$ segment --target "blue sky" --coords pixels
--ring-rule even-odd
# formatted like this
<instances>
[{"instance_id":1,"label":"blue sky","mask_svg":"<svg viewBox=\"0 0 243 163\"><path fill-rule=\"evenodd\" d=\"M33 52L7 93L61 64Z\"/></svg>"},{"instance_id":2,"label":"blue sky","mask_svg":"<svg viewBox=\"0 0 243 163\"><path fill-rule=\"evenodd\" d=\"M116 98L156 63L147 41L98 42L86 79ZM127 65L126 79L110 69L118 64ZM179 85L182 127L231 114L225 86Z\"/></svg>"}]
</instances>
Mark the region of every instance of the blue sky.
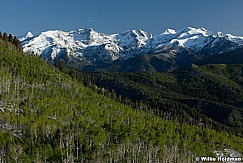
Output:
<instances>
[{"instance_id":1,"label":"blue sky","mask_svg":"<svg viewBox=\"0 0 243 163\"><path fill-rule=\"evenodd\" d=\"M217 31L221 31L225 33L230 33L243 36L243 23L242 19L243 15L243 0L159 0L78 0L1 0L0 21L0 31L14 34L15 35L21 35L29 31L33 32L35 34L52 29L58 29L68 31L79 28L94 28L96 31L106 33L113 33L122 32L129 29L141 29L155 34L159 34L168 28L181 29L188 26L197 27L204 27L215 32Z\"/></svg>"}]
</instances>

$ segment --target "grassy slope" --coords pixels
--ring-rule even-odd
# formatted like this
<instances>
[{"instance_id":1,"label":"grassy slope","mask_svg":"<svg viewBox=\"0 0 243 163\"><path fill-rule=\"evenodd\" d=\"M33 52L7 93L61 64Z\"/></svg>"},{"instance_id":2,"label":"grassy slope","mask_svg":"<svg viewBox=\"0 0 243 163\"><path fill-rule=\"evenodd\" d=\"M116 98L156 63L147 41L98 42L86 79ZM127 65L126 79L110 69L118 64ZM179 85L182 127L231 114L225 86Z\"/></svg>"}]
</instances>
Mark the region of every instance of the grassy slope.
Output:
<instances>
[{"instance_id":1,"label":"grassy slope","mask_svg":"<svg viewBox=\"0 0 243 163\"><path fill-rule=\"evenodd\" d=\"M116 102L101 95L96 94L76 81L66 75L61 73L38 58L29 56L17 51L9 44L3 46L3 42L0 39L0 110L0 159L9 162L13 161L24 162L66 162L81 162L85 160L90 160L106 162L111 161L119 162L133 160L139 162L143 162L160 160L172 162L175 161L189 160L196 155L212 155L212 151L217 149L230 148L243 153L242 143L243 139L229 134L212 130L202 129L196 126L189 126L165 120L138 110L133 110L132 108Z\"/></svg>"}]
</instances>

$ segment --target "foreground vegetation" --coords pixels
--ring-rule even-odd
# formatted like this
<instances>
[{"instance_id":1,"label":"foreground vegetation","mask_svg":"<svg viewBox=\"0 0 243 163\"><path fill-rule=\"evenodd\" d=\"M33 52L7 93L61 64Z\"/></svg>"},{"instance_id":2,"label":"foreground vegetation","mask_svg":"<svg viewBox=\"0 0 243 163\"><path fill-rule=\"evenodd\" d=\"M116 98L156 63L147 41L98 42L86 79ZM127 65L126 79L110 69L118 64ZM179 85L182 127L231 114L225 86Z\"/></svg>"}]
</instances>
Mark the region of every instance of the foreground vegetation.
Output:
<instances>
[{"instance_id":1,"label":"foreground vegetation","mask_svg":"<svg viewBox=\"0 0 243 163\"><path fill-rule=\"evenodd\" d=\"M172 120L170 114L163 114L163 118L145 112L142 105L136 110L119 102L107 97L103 94L97 94L90 89L85 87L78 81L50 66L44 61L37 57L24 54L14 45L8 41L0 40L0 153L0 160L4 162L86 162L90 161L101 162L184 162L194 162L196 156L214 155L213 151L226 148L233 149L241 153L243 152L243 138L224 132L218 132L214 130L206 129L201 126L190 125L176 122Z\"/></svg>"}]
</instances>

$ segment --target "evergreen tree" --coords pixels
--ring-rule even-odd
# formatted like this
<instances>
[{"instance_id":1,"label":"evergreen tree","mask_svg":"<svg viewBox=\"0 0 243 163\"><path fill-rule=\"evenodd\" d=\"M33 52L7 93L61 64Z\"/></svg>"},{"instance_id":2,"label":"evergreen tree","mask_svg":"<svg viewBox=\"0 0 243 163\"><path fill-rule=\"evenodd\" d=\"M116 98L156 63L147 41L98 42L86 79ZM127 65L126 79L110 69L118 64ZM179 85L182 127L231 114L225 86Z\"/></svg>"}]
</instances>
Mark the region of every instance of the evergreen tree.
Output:
<instances>
[{"instance_id":1,"label":"evergreen tree","mask_svg":"<svg viewBox=\"0 0 243 163\"><path fill-rule=\"evenodd\" d=\"M17 49L22 51L22 45L20 41L18 40L16 36L14 36L13 41L14 46L15 45Z\"/></svg>"},{"instance_id":2,"label":"evergreen tree","mask_svg":"<svg viewBox=\"0 0 243 163\"><path fill-rule=\"evenodd\" d=\"M4 41L8 41L8 36L6 32L4 32L3 35L3 39Z\"/></svg>"},{"instance_id":3,"label":"evergreen tree","mask_svg":"<svg viewBox=\"0 0 243 163\"><path fill-rule=\"evenodd\" d=\"M8 39L8 41L12 43L13 42L13 38L12 34L9 34Z\"/></svg>"},{"instance_id":4,"label":"evergreen tree","mask_svg":"<svg viewBox=\"0 0 243 163\"><path fill-rule=\"evenodd\" d=\"M64 72L66 68L65 63L63 59L60 59L57 63L57 68L62 72Z\"/></svg>"},{"instance_id":5,"label":"evergreen tree","mask_svg":"<svg viewBox=\"0 0 243 163\"><path fill-rule=\"evenodd\" d=\"M78 75L78 72L73 68L72 67L69 73L70 76L74 79L76 79Z\"/></svg>"}]
</instances>

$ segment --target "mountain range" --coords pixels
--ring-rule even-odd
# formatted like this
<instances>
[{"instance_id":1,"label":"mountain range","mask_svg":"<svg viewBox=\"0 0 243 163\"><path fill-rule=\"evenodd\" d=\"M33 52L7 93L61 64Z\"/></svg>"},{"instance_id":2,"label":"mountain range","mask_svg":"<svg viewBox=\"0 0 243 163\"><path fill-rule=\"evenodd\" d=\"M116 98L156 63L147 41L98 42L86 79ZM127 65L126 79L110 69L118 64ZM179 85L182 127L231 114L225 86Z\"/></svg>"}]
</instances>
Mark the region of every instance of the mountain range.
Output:
<instances>
[{"instance_id":1,"label":"mountain range","mask_svg":"<svg viewBox=\"0 0 243 163\"><path fill-rule=\"evenodd\" d=\"M69 65L84 70L113 70L116 66L115 70L121 71L123 70L132 71L128 65L133 66L137 64L143 68L139 70L147 70L146 67L151 67L158 71L169 71L188 64L216 55L229 52L243 47L243 37L239 36L234 36L230 34L224 34L221 32L214 33L204 28L198 28L188 27L181 30L168 29L159 35L153 35L142 30L128 30L124 32L116 34L108 34L100 33L92 29L77 29L69 32L65 32L60 30L54 30L43 32L36 36L35 36L30 32L18 38L22 43L24 52L28 52L37 54L51 62L62 59ZM146 60L147 65L141 65L141 60Z\"/></svg>"}]
</instances>

